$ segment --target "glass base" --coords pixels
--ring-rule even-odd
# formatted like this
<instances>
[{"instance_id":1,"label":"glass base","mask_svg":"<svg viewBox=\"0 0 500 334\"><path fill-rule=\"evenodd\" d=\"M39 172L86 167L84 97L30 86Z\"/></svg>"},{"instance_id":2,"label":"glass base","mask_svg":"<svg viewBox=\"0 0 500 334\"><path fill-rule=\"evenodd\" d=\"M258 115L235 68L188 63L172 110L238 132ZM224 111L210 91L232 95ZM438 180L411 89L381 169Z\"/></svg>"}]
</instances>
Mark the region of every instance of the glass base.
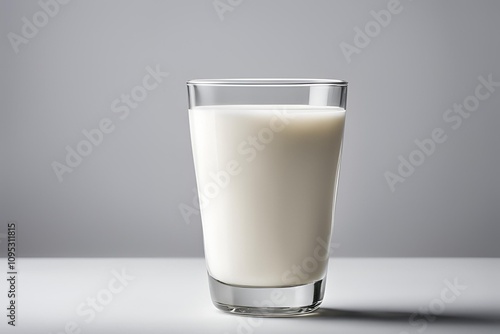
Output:
<instances>
[{"instance_id":1,"label":"glass base","mask_svg":"<svg viewBox=\"0 0 500 334\"><path fill-rule=\"evenodd\" d=\"M304 315L312 312L319 308L324 295L325 279L320 280L312 283L298 286L286 287L258 287L236 286L223 283L215 279L209 275L209 283L212 300L215 306L222 311L240 315L246 315L262 317L278 317Z\"/></svg>"}]
</instances>

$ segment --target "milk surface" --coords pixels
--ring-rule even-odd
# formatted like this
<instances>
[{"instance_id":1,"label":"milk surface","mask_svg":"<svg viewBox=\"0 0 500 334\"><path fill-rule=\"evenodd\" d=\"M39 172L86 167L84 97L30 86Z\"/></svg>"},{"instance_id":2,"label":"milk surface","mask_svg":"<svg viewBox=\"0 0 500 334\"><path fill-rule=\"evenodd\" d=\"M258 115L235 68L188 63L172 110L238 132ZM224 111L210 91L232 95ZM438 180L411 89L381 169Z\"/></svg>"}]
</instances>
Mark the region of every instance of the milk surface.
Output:
<instances>
[{"instance_id":1,"label":"milk surface","mask_svg":"<svg viewBox=\"0 0 500 334\"><path fill-rule=\"evenodd\" d=\"M192 145L198 189L201 203L201 213L206 261L209 273L216 279L227 284L243 286L278 287L311 283L324 277L327 263L326 256L332 228L332 215L345 117L345 109L333 107L322 107L275 105L241 106L224 106L197 107L189 110Z\"/></svg>"}]
</instances>

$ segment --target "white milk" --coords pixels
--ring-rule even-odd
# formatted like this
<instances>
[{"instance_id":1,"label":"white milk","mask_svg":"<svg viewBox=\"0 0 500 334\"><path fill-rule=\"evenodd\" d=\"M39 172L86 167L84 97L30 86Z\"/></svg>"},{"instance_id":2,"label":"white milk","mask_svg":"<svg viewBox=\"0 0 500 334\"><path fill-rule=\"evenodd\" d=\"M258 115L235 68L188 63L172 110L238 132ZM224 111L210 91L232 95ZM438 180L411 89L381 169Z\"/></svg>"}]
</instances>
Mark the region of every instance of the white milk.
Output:
<instances>
[{"instance_id":1,"label":"white milk","mask_svg":"<svg viewBox=\"0 0 500 334\"><path fill-rule=\"evenodd\" d=\"M332 226L332 212L346 110L332 107L290 106L281 105L263 106L223 106L197 107L189 111L192 143L198 189L200 197L206 262L210 275L223 283L243 286L276 287L310 283L323 278L326 270L326 257Z\"/></svg>"}]
</instances>

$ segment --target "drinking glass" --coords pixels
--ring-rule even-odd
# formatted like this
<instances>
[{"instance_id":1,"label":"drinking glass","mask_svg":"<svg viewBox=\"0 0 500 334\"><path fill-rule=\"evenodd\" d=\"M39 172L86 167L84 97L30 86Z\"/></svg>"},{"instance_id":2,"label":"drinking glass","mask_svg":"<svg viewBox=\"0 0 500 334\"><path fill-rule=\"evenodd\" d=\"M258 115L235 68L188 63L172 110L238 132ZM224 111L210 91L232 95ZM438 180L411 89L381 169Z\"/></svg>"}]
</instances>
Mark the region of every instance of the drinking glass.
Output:
<instances>
[{"instance_id":1,"label":"drinking glass","mask_svg":"<svg viewBox=\"0 0 500 334\"><path fill-rule=\"evenodd\" d=\"M308 313L318 308L323 299L342 146L346 110L347 82L341 80L319 79L203 79L188 81L189 117L192 147L202 222L205 255L212 301L217 308L233 313L260 316L284 316Z\"/></svg>"}]
</instances>

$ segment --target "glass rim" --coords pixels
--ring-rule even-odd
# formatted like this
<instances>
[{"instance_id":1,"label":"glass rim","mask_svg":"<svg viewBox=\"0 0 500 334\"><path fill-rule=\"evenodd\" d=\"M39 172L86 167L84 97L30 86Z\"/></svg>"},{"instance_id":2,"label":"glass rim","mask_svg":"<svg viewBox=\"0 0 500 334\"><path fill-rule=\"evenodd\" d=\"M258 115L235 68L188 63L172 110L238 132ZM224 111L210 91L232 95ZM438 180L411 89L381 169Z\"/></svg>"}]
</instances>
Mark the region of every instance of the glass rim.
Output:
<instances>
[{"instance_id":1,"label":"glass rim","mask_svg":"<svg viewBox=\"0 0 500 334\"><path fill-rule=\"evenodd\" d=\"M270 87L311 86L325 85L330 86L347 86L348 82L343 80L333 79L320 79L298 78L235 78L233 79L195 79L186 81L188 86L200 85L207 86L266 86Z\"/></svg>"}]
</instances>

